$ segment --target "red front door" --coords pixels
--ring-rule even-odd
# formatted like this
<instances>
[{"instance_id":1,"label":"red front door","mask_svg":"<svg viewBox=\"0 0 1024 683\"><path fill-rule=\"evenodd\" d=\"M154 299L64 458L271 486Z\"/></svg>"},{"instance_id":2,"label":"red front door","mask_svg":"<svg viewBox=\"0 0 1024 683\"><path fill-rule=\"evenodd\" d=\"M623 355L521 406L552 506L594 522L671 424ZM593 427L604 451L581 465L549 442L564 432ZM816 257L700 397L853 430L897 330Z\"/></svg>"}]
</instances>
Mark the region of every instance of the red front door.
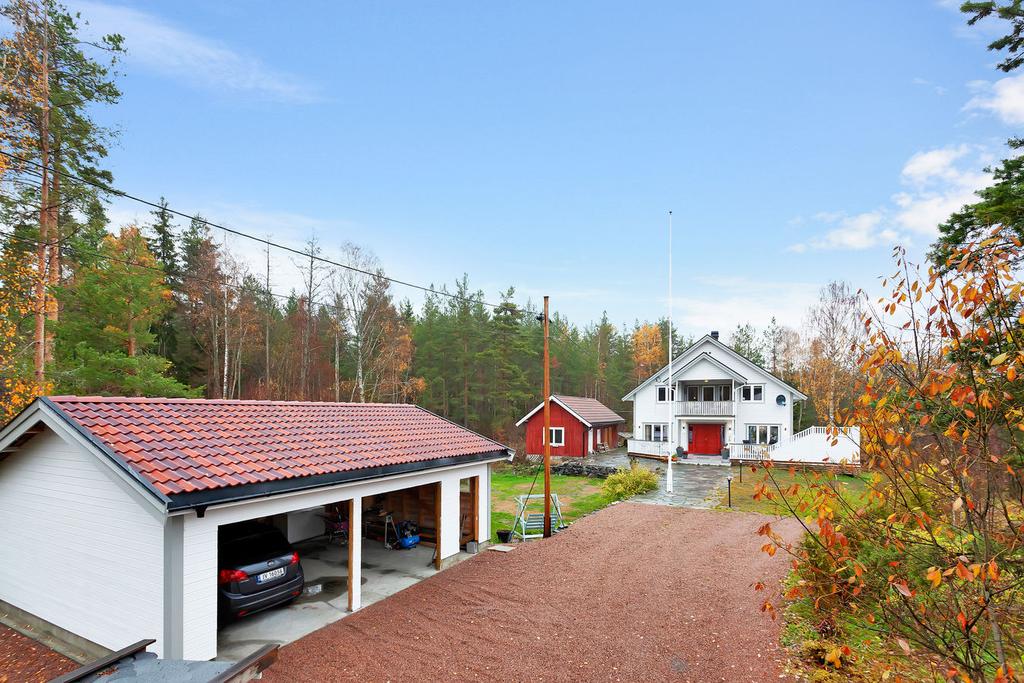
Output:
<instances>
[{"instance_id":1,"label":"red front door","mask_svg":"<svg viewBox=\"0 0 1024 683\"><path fill-rule=\"evenodd\" d=\"M689 428L692 436L691 447L690 453L698 455L720 455L722 450L721 433L721 425L717 424L691 424Z\"/></svg>"}]
</instances>

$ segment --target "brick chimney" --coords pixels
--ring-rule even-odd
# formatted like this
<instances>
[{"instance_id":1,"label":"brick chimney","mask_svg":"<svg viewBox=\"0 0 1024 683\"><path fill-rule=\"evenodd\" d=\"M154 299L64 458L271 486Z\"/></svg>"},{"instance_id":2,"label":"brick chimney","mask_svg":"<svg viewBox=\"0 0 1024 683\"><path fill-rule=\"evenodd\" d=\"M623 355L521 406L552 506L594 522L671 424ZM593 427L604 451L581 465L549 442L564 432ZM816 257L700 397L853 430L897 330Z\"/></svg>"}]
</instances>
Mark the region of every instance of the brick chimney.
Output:
<instances>
[{"instance_id":1,"label":"brick chimney","mask_svg":"<svg viewBox=\"0 0 1024 683\"><path fill-rule=\"evenodd\" d=\"M710 336L715 340L719 340L719 332L716 330L714 330L710 332Z\"/></svg>"}]
</instances>

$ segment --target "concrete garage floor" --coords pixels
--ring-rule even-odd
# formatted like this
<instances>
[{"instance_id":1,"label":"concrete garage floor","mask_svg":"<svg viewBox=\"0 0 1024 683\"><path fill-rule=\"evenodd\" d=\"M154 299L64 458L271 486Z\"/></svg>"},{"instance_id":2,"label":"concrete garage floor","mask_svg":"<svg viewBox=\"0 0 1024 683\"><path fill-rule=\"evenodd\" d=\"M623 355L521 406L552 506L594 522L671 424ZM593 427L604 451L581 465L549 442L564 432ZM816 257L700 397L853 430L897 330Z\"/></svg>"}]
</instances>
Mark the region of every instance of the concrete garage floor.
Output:
<instances>
[{"instance_id":1,"label":"concrete garage floor","mask_svg":"<svg viewBox=\"0 0 1024 683\"><path fill-rule=\"evenodd\" d=\"M240 619L221 628L218 635L218 660L238 660L268 643L286 644L349 615L347 608L347 547L316 541L296 544L305 576L305 592L291 604L271 609ZM362 607L367 606L403 590L436 573L433 564L433 546L421 546L408 550L386 550L380 541L362 540ZM471 556L461 551L456 557L456 563Z\"/></svg>"}]
</instances>

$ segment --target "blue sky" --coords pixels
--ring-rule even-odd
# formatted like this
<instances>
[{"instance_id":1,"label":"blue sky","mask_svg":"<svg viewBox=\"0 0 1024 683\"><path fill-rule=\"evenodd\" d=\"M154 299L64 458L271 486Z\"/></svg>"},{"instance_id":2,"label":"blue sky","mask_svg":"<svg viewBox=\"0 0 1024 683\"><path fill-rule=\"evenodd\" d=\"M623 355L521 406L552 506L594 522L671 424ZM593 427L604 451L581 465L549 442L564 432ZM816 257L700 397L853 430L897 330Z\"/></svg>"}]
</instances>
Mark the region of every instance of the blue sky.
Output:
<instances>
[{"instance_id":1,"label":"blue sky","mask_svg":"<svg viewBox=\"0 0 1024 683\"><path fill-rule=\"evenodd\" d=\"M872 290L889 265L890 246L899 241L918 253L928 245L936 223L987 181L981 169L1004 152L1003 142L1024 124L1024 83L996 71L985 45L997 26L968 29L951 2L915 2L635 3L610 2L486 3L73 2L96 31L118 31L126 37L122 104L99 115L122 132L108 160L120 188L147 197L166 196L173 207L298 246L314 233L329 254L349 239L376 253L388 274L417 282L450 283L463 272L494 301L499 290L514 284L523 302L551 294L555 308L582 325L606 311L619 324L666 314L666 211L675 215L675 315L684 331L728 330L746 320L762 325L772 316L797 327L820 285L835 277ZM290 258L277 254L273 263L275 289L286 292L299 278ZM110 208L115 220L147 219L146 210L120 201ZM259 271L260 247L228 240ZM421 300L415 292L396 287L396 296Z\"/></svg>"}]
</instances>

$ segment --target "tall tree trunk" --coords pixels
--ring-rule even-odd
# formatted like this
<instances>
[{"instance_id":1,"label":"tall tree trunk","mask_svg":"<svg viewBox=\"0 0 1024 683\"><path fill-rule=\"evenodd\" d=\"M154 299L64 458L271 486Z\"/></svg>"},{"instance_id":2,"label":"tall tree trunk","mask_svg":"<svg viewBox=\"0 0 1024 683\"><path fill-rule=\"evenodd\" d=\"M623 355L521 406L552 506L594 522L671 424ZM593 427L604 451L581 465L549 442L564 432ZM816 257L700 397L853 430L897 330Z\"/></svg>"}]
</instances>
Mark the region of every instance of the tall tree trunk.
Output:
<instances>
[{"instance_id":1,"label":"tall tree trunk","mask_svg":"<svg viewBox=\"0 0 1024 683\"><path fill-rule=\"evenodd\" d=\"M469 409L469 375L468 352L468 340L464 339L463 358L463 425L468 427Z\"/></svg>"},{"instance_id":2,"label":"tall tree trunk","mask_svg":"<svg viewBox=\"0 0 1024 683\"><path fill-rule=\"evenodd\" d=\"M211 360L209 378L209 387L210 391L209 396L212 398L216 397L218 388L217 384L220 376L219 367L219 330L217 322L218 317L217 308L216 291L213 291L211 305L209 306L210 314L211 336L212 345L211 352Z\"/></svg>"},{"instance_id":3,"label":"tall tree trunk","mask_svg":"<svg viewBox=\"0 0 1024 683\"><path fill-rule=\"evenodd\" d=\"M228 398L229 350L229 336L228 297L228 290L225 285L223 299L224 321L223 365L222 372L221 397Z\"/></svg>"},{"instance_id":4,"label":"tall tree trunk","mask_svg":"<svg viewBox=\"0 0 1024 683\"><path fill-rule=\"evenodd\" d=\"M338 329L336 329L334 336L334 398L335 402L340 402L340 342Z\"/></svg>"},{"instance_id":5,"label":"tall tree trunk","mask_svg":"<svg viewBox=\"0 0 1024 683\"><path fill-rule=\"evenodd\" d=\"M49 209L50 119L49 66L49 26L44 23L43 30L40 78L42 89L42 107L38 128L41 168L39 230L39 240L37 246L37 279L35 284L34 371L37 386L41 391L45 384L46 348L46 324L48 304L47 297L47 280L49 225L50 213Z\"/></svg>"},{"instance_id":6,"label":"tall tree trunk","mask_svg":"<svg viewBox=\"0 0 1024 683\"><path fill-rule=\"evenodd\" d=\"M129 319L127 333L127 356L132 357L136 356L137 342L135 330L135 323L134 319Z\"/></svg>"},{"instance_id":7,"label":"tall tree trunk","mask_svg":"<svg viewBox=\"0 0 1024 683\"><path fill-rule=\"evenodd\" d=\"M356 339L356 382L359 398L359 402L365 402L365 381L363 355L363 335L359 332Z\"/></svg>"},{"instance_id":8,"label":"tall tree trunk","mask_svg":"<svg viewBox=\"0 0 1024 683\"><path fill-rule=\"evenodd\" d=\"M48 270L47 324L45 338L45 359L47 363L51 363L53 359L55 332L55 326L59 318L59 307L54 292L60 283L61 275L60 257L61 239L59 221L60 189L60 155L59 140L55 140L52 156L51 190L49 195L48 222L48 236L49 247Z\"/></svg>"},{"instance_id":9,"label":"tall tree trunk","mask_svg":"<svg viewBox=\"0 0 1024 683\"><path fill-rule=\"evenodd\" d=\"M268 239L266 254L266 279L265 284L267 301L265 327L265 398L270 399L271 372L270 355L271 357L270 340L271 314L271 306L272 298L270 292L270 244Z\"/></svg>"}]
</instances>

